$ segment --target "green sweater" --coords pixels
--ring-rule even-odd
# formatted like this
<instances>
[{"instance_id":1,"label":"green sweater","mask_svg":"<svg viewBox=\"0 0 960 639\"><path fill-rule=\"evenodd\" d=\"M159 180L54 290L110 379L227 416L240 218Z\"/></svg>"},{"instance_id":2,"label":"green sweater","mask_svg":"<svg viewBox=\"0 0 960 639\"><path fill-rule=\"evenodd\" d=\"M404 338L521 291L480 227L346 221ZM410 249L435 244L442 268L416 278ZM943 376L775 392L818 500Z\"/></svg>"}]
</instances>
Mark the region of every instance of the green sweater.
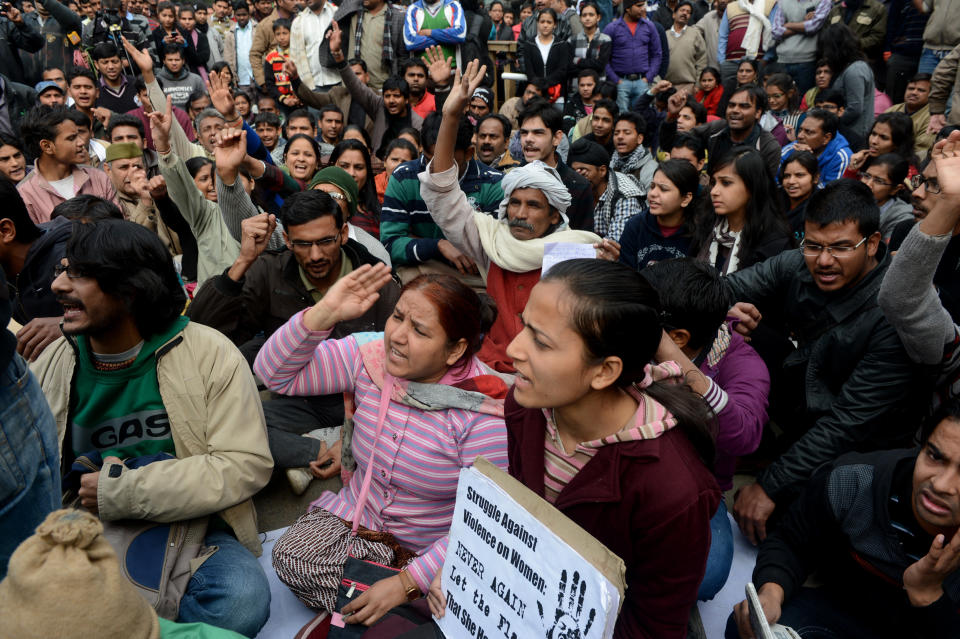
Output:
<instances>
[{"instance_id":1,"label":"green sweater","mask_svg":"<svg viewBox=\"0 0 960 639\"><path fill-rule=\"evenodd\" d=\"M104 457L112 455L124 459L160 453L176 454L166 410L160 394L156 370L156 349L182 330L189 320L185 317L178 317L166 330L146 340L132 365L121 370L103 371L95 369L88 339L84 336L77 337L78 355L75 379L71 429L74 453L78 455L97 450Z\"/></svg>"}]
</instances>

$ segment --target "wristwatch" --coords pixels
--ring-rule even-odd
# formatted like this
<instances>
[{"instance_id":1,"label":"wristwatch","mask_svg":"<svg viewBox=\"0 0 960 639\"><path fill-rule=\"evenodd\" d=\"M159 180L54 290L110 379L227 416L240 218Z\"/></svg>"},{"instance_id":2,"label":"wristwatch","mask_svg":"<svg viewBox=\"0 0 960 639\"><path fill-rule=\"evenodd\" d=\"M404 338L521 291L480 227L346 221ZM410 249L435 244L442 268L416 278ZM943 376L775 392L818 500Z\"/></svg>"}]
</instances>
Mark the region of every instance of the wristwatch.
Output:
<instances>
[{"instance_id":1,"label":"wristwatch","mask_svg":"<svg viewBox=\"0 0 960 639\"><path fill-rule=\"evenodd\" d=\"M406 570L402 570L399 574L402 583L405 589L405 594L407 602L411 602L415 601L421 597L421 592L416 583Z\"/></svg>"}]
</instances>

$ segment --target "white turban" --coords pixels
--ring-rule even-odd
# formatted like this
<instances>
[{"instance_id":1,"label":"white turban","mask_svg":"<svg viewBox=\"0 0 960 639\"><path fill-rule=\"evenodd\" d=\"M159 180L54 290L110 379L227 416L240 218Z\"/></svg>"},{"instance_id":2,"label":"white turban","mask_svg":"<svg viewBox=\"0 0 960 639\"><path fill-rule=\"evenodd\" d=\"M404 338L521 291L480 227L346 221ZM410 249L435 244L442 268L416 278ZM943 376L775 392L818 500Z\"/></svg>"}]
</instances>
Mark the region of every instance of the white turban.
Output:
<instances>
[{"instance_id":1,"label":"white turban","mask_svg":"<svg viewBox=\"0 0 960 639\"><path fill-rule=\"evenodd\" d=\"M542 191L551 206L559 212L564 224L569 222L565 212L571 203L571 197L568 189L563 183L556 169L538 160L514 169L507 173L501 182L501 186L505 196L499 207L498 216L499 220L505 220L508 202L513 191L519 188L534 188Z\"/></svg>"}]
</instances>

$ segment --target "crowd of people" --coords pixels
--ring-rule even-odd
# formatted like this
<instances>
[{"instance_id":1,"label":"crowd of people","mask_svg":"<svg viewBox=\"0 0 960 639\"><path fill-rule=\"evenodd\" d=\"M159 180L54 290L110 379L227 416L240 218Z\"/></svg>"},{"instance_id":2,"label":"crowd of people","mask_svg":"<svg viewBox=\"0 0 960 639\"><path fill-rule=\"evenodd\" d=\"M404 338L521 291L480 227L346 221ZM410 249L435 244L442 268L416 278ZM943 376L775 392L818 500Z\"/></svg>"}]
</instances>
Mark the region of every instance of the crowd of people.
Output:
<instances>
[{"instance_id":1,"label":"crowd of people","mask_svg":"<svg viewBox=\"0 0 960 639\"><path fill-rule=\"evenodd\" d=\"M93 548L98 522L201 523L196 556L163 624L140 609L145 636L256 637L271 612L254 500L274 477L301 496L316 478L343 481L308 505L273 547L273 571L305 605L371 627L364 637L437 637L446 602L440 580L460 471L481 456L516 477L625 561L627 587L613 637L686 638L698 602L713 599L727 583L738 534L759 548L753 578L765 616L807 638L960 637L960 27L960 5L946 0L660 0L415 0L406 6L375 0L219 0L186 4L149 0L15 0L0 7L0 266L0 463L5 470L0 510L0 636L69 636L91 628L41 606L30 562L60 543ZM350 554L399 569L337 611L337 588ZM543 267L545 250L553 243L577 244L596 256ZM97 612L104 602L55 582L48 585L74 608ZM745 601L730 612L726 637L755 637ZM84 509L95 519L53 513L63 505Z\"/></svg>"}]
</instances>

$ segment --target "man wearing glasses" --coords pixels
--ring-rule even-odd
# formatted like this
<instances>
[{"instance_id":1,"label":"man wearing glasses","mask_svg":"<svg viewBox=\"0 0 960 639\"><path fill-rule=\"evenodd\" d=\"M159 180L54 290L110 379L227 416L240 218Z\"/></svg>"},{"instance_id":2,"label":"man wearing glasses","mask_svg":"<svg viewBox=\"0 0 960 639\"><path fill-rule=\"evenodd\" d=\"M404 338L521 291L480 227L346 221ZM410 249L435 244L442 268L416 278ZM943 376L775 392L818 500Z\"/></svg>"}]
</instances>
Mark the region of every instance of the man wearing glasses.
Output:
<instances>
[{"instance_id":1,"label":"man wearing glasses","mask_svg":"<svg viewBox=\"0 0 960 639\"><path fill-rule=\"evenodd\" d=\"M865 451L908 445L925 406L924 377L909 358L898 335L877 305L877 294L890 260L879 231L879 211L869 187L859 182L841 178L813 194L806 209L804 239L799 250L788 251L726 278L738 302L730 312L741 320L736 329L747 336L763 319L789 336L795 347L784 359L779 369L770 369L778 399L776 412L770 416L783 433L775 442L774 461L757 475L757 482L738 491L733 513L745 535L755 544L765 539L770 516L783 511L819 466L853 450Z\"/></svg>"},{"instance_id":2,"label":"man wearing glasses","mask_svg":"<svg viewBox=\"0 0 960 639\"><path fill-rule=\"evenodd\" d=\"M251 364L265 340L291 317L318 302L336 281L363 265L380 263L359 241L349 238L348 212L356 212L357 185L344 170L326 168L326 182L333 184L336 189L303 191L286 198L280 212L286 250L278 252L266 250L277 224L276 217L265 213L242 221L240 255L223 274L213 278L200 289L188 312L192 320L217 328L237 344ZM343 395L337 394L309 397L279 396L263 405L275 467L285 469L293 490L298 494L305 491L312 478L329 476L319 464L327 452L325 442L339 442L339 428L344 418ZM361 332L382 331L400 294L399 286L392 280L380 290L380 297L370 310L358 319L337 325L331 337L338 338Z\"/></svg>"}]
</instances>

